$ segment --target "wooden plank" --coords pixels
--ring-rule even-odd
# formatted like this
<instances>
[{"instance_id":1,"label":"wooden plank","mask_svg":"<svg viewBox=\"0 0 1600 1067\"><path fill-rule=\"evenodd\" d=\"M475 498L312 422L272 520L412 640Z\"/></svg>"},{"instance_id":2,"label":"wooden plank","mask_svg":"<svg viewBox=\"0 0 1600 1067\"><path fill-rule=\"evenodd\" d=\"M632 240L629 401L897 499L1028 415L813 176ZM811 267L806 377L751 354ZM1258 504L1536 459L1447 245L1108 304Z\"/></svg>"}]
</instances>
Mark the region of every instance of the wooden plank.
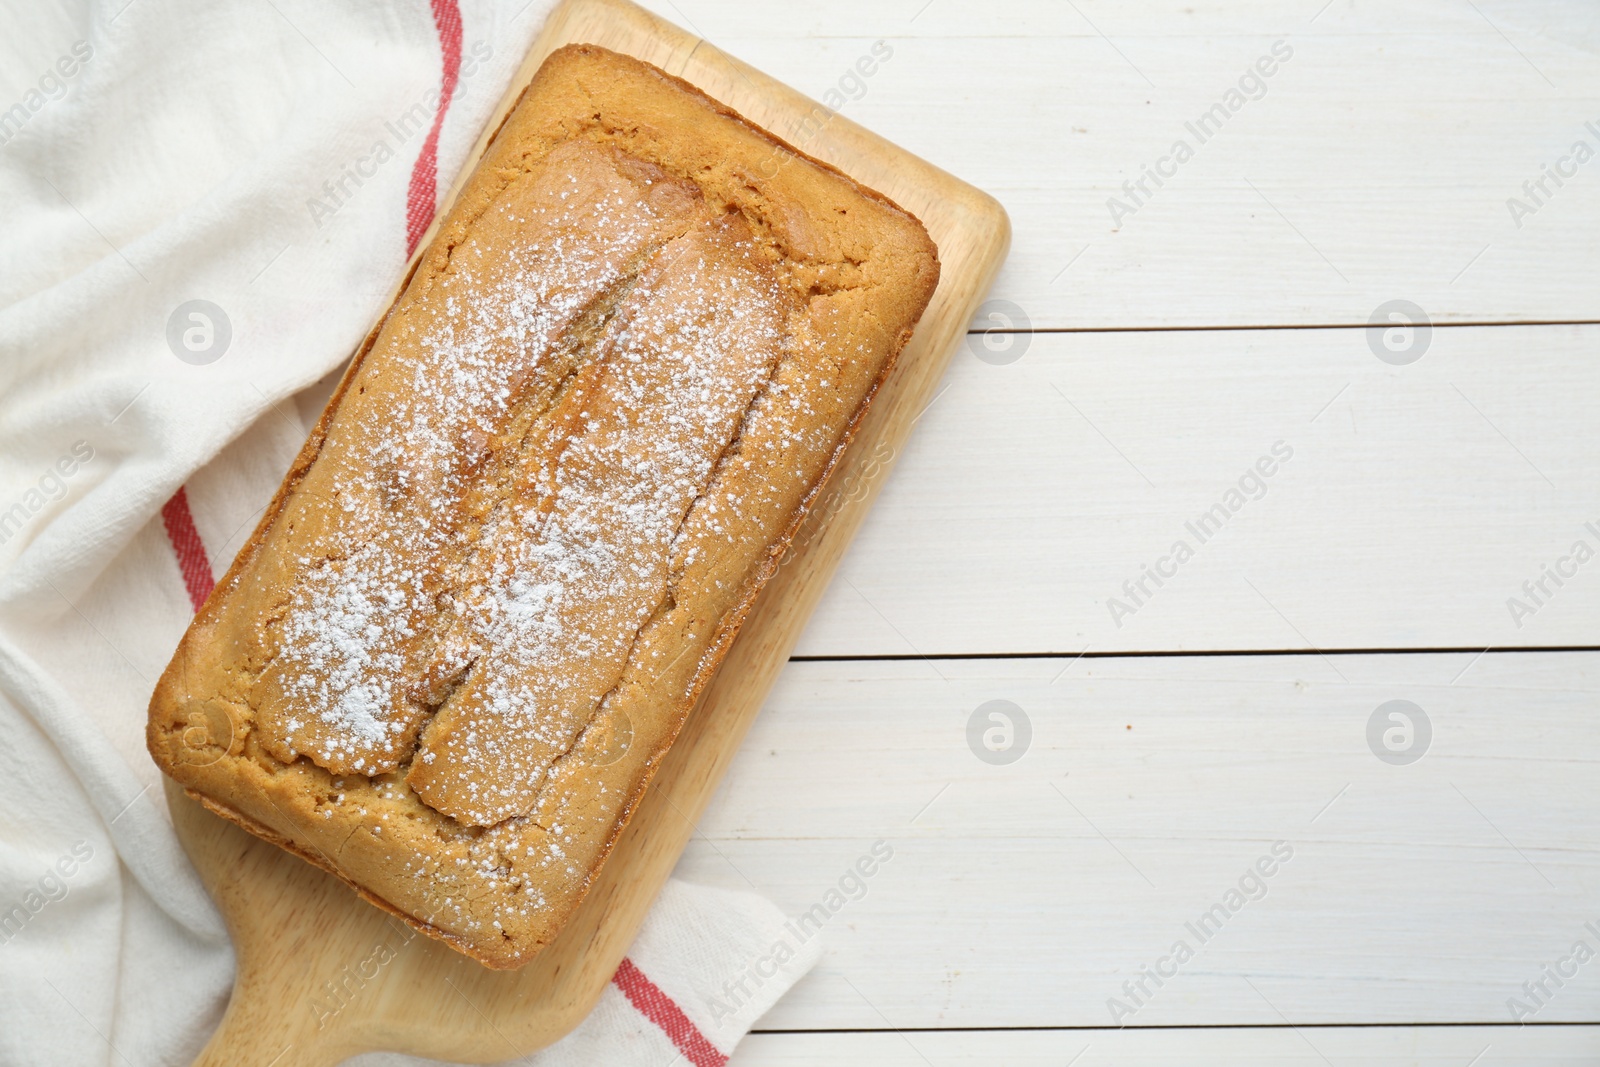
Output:
<instances>
[{"instance_id":1,"label":"wooden plank","mask_svg":"<svg viewBox=\"0 0 1600 1067\"><path fill-rule=\"evenodd\" d=\"M274 1061L282 1067L317 1067L375 1048L474 1062L496 1062L546 1046L580 1023L606 988L710 796L831 575L871 496L856 496L807 517L788 565L768 584L623 830L585 897L554 942L519 971L490 971L440 943L417 938L370 982L356 1008L324 1019L304 1010L307 973L341 974L360 946L383 945L391 935L388 917L313 867L203 810L166 781L175 826L227 920L240 960L240 975L222 1023L200 1056L204 1064ZM473 153L474 161L546 56L573 41L600 44L654 63L892 199L920 218L941 250L941 282L918 326L857 427L848 455L899 449L928 400L1003 256L1008 234L1004 212L984 194L845 120L817 121L804 97L624 0L565 0L548 19ZM450 196L468 180L469 165Z\"/></svg>"},{"instance_id":2,"label":"wooden plank","mask_svg":"<svg viewBox=\"0 0 1600 1067\"><path fill-rule=\"evenodd\" d=\"M809 1067L821 1063L868 1063L883 1067L930 1067L1005 1064L1009 1067L1095 1067L1166 1064L1188 1067L1236 1067L1242 1063L1278 1067L1326 1067L1330 1063L1359 1063L1367 1067L1558 1067L1586 1067L1600 1059L1600 1026L1521 1027L1462 1027L1214 1029L893 1033L751 1033L738 1048L728 1067Z\"/></svg>"},{"instance_id":3,"label":"wooden plank","mask_svg":"<svg viewBox=\"0 0 1600 1067\"><path fill-rule=\"evenodd\" d=\"M769 1029L1323 1024L1516 1021L1509 999L1519 998L1539 1024L1600 1018L1600 963L1589 961L1540 1003L1523 989L1583 942L1599 953L1600 893L1600 722L1594 715L1600 653L1453 654L826 663L790 664L680 863L679 876L760 891L796 918L824 904L802 933L824 937L825 957L762 1022ZM1030 747L1011 765L984 763L967 744L970 717L990 700L1014 701L1031 723ZM1407 766L1380 761L1367 739L1374 712L1392 699L1414 701L1430 725L1425 755ZM1240 905L1191 930L1279 842L1292 851ZM1158 966L1177 973L1134 999L1123 984ZM893 854L860 880L849 874L880 840ZM1162 963L1184 939L1194 958Z\"/></svg>"},{"instance_id":4,"label":"wooden plank","mask_svg":"<svg viewBox=\"0 0 1600 1067\"><path fill-rule=\"evenodd\" d=\"M843 88L845 114L997 195L1013 217L1018 237L994 295L1020 305L1036 328L1364 323L1388 299L1410 298L1438 322L1600 319L1590 237L1600 220L1600 161L1584 165L1559 188L1542 175L1580 139L1600 150L1600 86L1600 14L1575 0L1538 6L1415 0L1400 5L1276 4L1260 0L1163 0L1148 4L1006 0L980 5L912 2L870 6L839 0L771 7L732 0L651 0L652 6L814 97ZM1187 129L1280 39L1294 54L1204 143ZM1195 153L1137 205L1121 187L1170 152L1180 139ZM847 73L868 44L882 37L894 56L868 79ZM1542 179L1548 194L1533 202L1522 183ZM1514 219L1507 201L1516 196L1536 210ZM1115 195L1135 210L1114 220L1108 201Z\"/></svg>"},{"instance_id":5,"label":"wooden plank","mask_svg":"<svg viewBox=\"0 0 1600 1067\"><path fill-rule=\"evenodd\" d=\"M1396 367L1375 358L1364 330L1329 330L1106 333L1034 336L1017 362L996 367L962 352L919 426L797 650L804 655L1017 653L1027 651L1536 646L1593 644L1600 610L1600 563L1560 565L1572 575L1559 586L1542 576L1581 539L1600 551L1600 485L1591 466L1600 444L1591 398L1600 394L1600 326L1436 329L1420 362ZM1189 529L1280 441L1294 454L1203 543ZM1195 553L1163 585L1127 592L1182 539ZM882 479L881 465L864 467L862 477ZM1507 606L1513 596L1533 613Z\"/></svg>"}]
</instances>

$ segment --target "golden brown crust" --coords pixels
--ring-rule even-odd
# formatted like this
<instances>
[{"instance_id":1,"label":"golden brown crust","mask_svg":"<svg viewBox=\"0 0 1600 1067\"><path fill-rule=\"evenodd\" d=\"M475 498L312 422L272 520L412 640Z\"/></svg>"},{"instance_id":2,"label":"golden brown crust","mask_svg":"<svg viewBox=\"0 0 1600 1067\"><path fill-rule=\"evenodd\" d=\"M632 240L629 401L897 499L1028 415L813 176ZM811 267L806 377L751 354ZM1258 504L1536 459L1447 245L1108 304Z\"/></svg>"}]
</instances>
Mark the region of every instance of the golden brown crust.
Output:
<instances>
[{"instance_id":1,"label":"golden brown crust","mask_svg":"<svg viewBox=\"0 0 1600 1067\"><path fill-rule=\"evenodd\" d=\"M509 115L397 301L364 344L259 525L190 628L152 697L147 741L155 761L213 810L347 881L366 899L492 967L519 967L551 939L578 904L844 448L938 283L937 251L911 216L653 67L590 45L554 52Z\"/></svg>"},{"instance_id":2,"label":"golden brown crust","mask_svg":"<svg viewBox=\"0 0 1600 1067\"><path fill-rule=\"evenodd\" d=\"M402 921L420 933L450 945L467 955L477 958L471 950L471 945L449 933L416 918L370 891L349 877L334 863L318 852L306 849L263 824L193 789L186 789L184 793L211 812L337 878L367 902ZM491 969L515 969L527 961L501 957L479 958L480 963Z\"/></svg>"}]
</instances>

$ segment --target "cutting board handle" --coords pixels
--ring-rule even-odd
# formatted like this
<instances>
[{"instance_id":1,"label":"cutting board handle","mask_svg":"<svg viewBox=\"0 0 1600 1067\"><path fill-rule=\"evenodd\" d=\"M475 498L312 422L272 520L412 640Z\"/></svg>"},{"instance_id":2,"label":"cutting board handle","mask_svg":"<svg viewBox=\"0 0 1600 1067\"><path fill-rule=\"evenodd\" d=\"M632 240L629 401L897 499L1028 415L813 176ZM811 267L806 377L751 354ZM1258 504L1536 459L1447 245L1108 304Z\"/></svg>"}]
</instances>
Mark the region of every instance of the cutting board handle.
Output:
<instances>
[{"instance_id":1,"label":"cutting board handle","mask_svg":"<svg viewBox=\"0 0 1600 1067\"><path fill-rule=\"evenodd\" d=\"M347 1046L336 1020L320 1019L305 1006L303 997L291 998L293 1002L285 1002L284 991L296 989L295 983L285 982L283 974L266 974L261 968L247 967L241 960L241 968L221 1024L196 1059L193 1067L332 1067L362 1050Z\"/></svg>"},{"instance_id":2,"label":"cutting board handle","mask_svg":"<svg viewBox=\"0 0 1600 1067\"><path fill-rule=\"evenodd\" d=\"M235 984L221 1024L194 1062L197 1067L330 1067L365 1050L352 1034L351 969L338 964L362 958L358 948L375 928L384 929L389 917L362 904L355 921L331 926L321 906L328 895L344 900L349 890L314 868L205 811L169 778L163 782L173 822L227 921L237 955ZM337 935L349 929L356 943Z\"/></svg>"}]
</instances>

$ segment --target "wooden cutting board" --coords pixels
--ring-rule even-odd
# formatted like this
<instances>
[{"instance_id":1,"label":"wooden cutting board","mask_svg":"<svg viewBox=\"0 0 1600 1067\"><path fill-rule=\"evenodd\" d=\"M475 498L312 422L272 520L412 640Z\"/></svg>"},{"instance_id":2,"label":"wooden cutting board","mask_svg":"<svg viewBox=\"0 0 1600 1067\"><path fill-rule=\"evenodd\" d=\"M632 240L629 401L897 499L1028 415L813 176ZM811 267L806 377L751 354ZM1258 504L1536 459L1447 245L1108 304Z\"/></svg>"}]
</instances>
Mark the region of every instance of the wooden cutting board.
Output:
<instances>
[{"instance_id":1,"label":"wooden cutting board","mask_svg":"<svg viewBox=\"0 0 1600 1067\"><path fill-rule=\"evenodd\" d=\"M177 831L228 922L238 955L238 978L222 1024L196 1063L232 1067L318 1067L370 1050L391 1050L458 1062L496 1062L532 1052L559 1039L586 1016L610 980L760 707L917 417L928 403L1009 245L1009 222L998 202L625 0L566 0L547 21L476 148L473 161L548 53L568 43L593 43L638 57L679 76L794 145L892 198L922 220L938 246L943 274L933 300L816 508L795 539L796 549L762 593L716 678L707 688L583 904L554 943L519 972L493 972L366 904L336 879L202 809L168 779L168 798ZM447 200L452 200L472 168L469 164Z\"/></svg>"}]
</instances>

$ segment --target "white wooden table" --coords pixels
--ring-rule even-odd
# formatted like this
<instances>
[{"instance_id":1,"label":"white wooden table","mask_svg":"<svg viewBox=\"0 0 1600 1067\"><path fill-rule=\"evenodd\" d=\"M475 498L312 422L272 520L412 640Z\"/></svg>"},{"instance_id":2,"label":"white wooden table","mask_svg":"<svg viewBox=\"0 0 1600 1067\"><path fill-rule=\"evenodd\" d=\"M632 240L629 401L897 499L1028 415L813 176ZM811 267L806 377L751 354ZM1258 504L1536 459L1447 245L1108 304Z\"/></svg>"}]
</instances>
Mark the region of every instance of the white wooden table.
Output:
<instances>
[{"instance_id":1,"label":"white wooden table","mask_svg":"<svg viewBox=\"0 0 1600 1067\"><path fill-rule=\"evenodd\" d=\"M799 916L881 840L894 853L825 924L826 954L740 1048L735 1064L1578 1064L1600 1062L1600 966L1573 946L1600 953L1600 782L1596 776L1600 609L1600 553L1600 158L1577 160L1574 143L1600 154L1600 8L1575 0L1294 1L836 0L648 0L656 11L815 97L840 89L843 113L997 195L1012 213L1016 241L988 318L975 331L926 415L679 870L685 877L758 890ZM1032 731L1021 759L996 765L968 746L968 719L992 699L1019 707ZM1431 328L1387 333L1368 321L1393 300L1420 308ZM893 51L868 79L848 73L879 38ZM1411 701L1407 719L1372 718L1393 700Z\"/></svg>"}]
</instances>

